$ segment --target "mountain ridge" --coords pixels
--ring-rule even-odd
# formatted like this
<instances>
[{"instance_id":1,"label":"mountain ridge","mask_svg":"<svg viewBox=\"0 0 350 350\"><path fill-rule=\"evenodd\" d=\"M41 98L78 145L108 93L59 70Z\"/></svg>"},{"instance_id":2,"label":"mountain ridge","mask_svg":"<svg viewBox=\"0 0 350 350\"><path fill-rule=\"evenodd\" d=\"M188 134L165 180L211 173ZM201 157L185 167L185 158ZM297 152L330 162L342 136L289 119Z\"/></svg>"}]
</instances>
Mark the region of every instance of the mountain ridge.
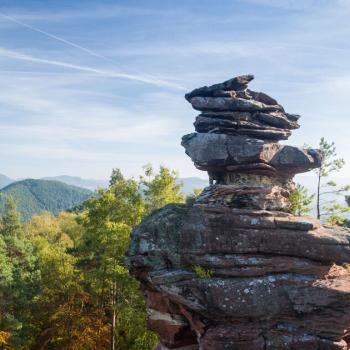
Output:
<instances>
[{"instance_id":1,"label":"mountain ridge","mask_svg":"<svg viewBox=\"0 0 350 350\"><path fill-rule=\"evenodd\" d=\"M36 179L24 179L26 180L17 181L10 184L0 190L0 214L4 211L6 196L11 196L15 201L18 210L21 214L23 221L26 221L34 215L44 211L48 211L55 215L62 211L64 211L79 205L91 196L93 192L87 189L75 186L69 185L59 181L55 181Z\"/></svg>"}]
</instances>

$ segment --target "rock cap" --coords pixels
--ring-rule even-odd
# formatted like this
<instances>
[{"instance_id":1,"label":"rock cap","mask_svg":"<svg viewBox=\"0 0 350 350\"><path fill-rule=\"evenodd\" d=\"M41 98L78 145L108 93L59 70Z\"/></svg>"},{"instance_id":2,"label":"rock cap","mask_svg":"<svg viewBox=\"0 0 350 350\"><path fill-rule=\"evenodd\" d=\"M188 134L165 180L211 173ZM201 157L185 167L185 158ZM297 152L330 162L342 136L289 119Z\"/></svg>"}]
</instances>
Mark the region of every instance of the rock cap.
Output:
<instances>
[{"instance_id":1,"label":"rock cap","mask_svg":"<svg viewBox=\"0 0 350 350\"><path fill-rule=\"evenodd\" d=\"M212 96L218 96L217 93L222 93L230 91L241 91L247 89L248 83L254 79L254 75L248 74L232 78L221 83L216 84L195 89L189 93L185 95L186 100L190 101L191 98L197 96L207 97ZM231 96L228 93L227 96Z\"/></svg>"}]
</instances>

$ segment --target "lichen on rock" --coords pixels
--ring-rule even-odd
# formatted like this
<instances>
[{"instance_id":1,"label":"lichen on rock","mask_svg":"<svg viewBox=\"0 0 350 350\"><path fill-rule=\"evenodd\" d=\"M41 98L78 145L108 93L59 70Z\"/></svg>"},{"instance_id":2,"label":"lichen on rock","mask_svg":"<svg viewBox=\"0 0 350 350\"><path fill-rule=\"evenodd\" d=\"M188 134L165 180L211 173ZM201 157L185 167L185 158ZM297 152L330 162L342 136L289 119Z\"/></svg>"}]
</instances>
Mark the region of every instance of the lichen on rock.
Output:
<instances>
[{"instance_id":1,"label":"lichen on rock","mask_svg":"<svg viewBox=\"0 0 350 350\"><path fill-rule=\"evenodd\" d=\"M132 240L127 256L127 263L132 274L140 280L148 308L148 327L158 333L161 342L155 349L200 350L264 350L303 349L345 350L350 348L350 270L346 267L350 262L350 232L345 229L321 226L320 222L310 217L298 217L290 214L290 191L294 188L293 175L320 167L320 155L317 150L305 149L279 144L278 141L289 137L292 130L298 128L298 115L287 113L276 100L264 93L247 89L254 76L245 75L217 84L196 89L185 95L194 108L201 111L194 124L196 133L183 136L182 144L197 168L208 172L211 183L203 192L193 205L168 205L149 216L133 231Z\"/></svg>"}]
</instances>

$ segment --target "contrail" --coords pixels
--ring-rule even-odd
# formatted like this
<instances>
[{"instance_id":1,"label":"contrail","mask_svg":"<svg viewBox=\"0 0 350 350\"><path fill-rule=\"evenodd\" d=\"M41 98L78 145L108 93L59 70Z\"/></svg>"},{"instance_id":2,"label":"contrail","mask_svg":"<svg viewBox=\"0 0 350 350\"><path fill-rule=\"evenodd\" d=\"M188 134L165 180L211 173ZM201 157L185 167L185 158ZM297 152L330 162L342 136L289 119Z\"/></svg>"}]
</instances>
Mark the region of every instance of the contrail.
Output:
<instances>
[{"instance_id":1,"label":"contrail","mask_svg":"<svg viewBox=\"0 0 350 350\"><path fill-rule=\"evenodd\" d=\"M95 52L84 47L67 40L63 38L50 33L33 26L23 22L11 16L1 13L0 14L0 15L8 20L30 29L37 32L54 39L64 43L68 45L83 51L93 56L112 62L112 60L107 57L104 56Z\"/></svg>"},{"instance_id":2,"label":"contrail","mask_svg":"<svg viewBox=\"0 0 350 350\"><path fill-rule=\"evenodd\" d=\"M33 62L42 63L59 66L95 73L111 77L118 77L160 86L174 88L182 90L185 90L185 88L177 84L172 83L162 79L155 78L149 75L133 74L113 72L96 69L84 66L76 65L60 61L42 59L16 52L2 49L0 47L0 51L7 56L17 59L25 60ZM63 38L42 30L38 28L23 22L13 17L0 12L0 16L1 16L8 20L37 32L85 52L91 55L115 64L113 60L105 56L95 52L80 45L74 43Z\"/></svg>"},{"instance_id":3,"label":"contrail","mask_svg":"<svg viewBox=\"0 0 350 350\"><path fill-rule=\"evenodd\" d=\"M37 63L41 63L50 65L63 67L72 69L82 71L93 73L103 76L128 79L141 82L164 87L169 87L178 89L183 90L184 88L182 86L166 81L149 77L111 71L105 70L97 69L90 67L73 64L61 61L44 59L40 58L34 56L13 51L2 48L0 48L0 55L8 57L15 59Z\"/></svg>"}]
</instances>

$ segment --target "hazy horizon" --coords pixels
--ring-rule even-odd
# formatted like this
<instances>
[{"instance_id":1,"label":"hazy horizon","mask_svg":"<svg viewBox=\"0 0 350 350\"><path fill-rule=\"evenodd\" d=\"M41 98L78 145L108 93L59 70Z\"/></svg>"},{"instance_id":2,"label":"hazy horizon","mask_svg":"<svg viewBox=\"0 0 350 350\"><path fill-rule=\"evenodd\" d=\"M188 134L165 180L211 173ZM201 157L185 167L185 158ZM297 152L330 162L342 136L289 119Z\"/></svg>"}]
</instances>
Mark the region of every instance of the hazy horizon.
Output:
<instances>
[{"instance_id":1,"label":"hazy horizon","mask_svg":"<svg viewBox=\"0 0 350 350\"><path fill-rule=\"evenodd\" d=\"M218 2L204 0L198 5L197 1L142 1L82 0L77 3L66 0L44 2L37 0L3 0L0 9L1 42L0 46L1 76L0 150L1 154L0 172L12 178L55 176L62 174L97 179L108 179L112 168L118 167L128 176L139 176L145 163L152 162L156 168L160 163L178 171L181 177L197 176L205 179L205 174L196 170L180 145L181 136L193 131L193 122L197 114L183 97L186 92L198 87L222 81L240 74L254 73L256 78L250 85L251 89L265 92L278 99L288 112L301 114L301 126L286 143L302 146L305 142L315 148L321 136L336 142L338 153L347 163L343 170L334 176L347 177L350 173L350 155L348 150L350 122L347 105L350 88L349 24L350 2L343 0L328 1L324 0L225 0Z\"/></svg>"}]
</instances>

